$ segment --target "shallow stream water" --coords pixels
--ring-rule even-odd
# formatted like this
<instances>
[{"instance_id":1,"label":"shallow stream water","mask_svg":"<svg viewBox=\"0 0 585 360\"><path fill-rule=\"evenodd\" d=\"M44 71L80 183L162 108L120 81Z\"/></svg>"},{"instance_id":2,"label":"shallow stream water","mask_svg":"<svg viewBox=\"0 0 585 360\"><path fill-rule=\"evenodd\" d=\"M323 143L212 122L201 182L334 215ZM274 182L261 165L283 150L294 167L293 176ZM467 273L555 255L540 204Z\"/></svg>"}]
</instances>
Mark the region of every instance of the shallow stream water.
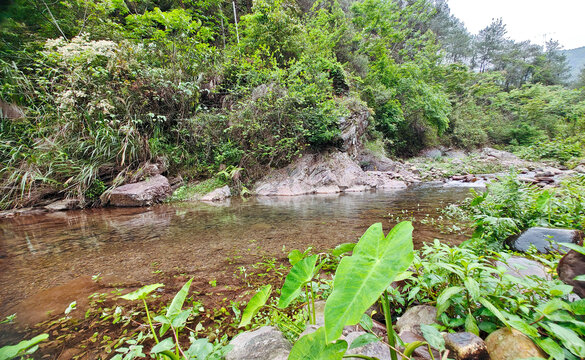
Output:
<instances>
[{"instance_id":1,"label":"shallow stream water","mask_svg":"<svg viewBox=\"0 0 585 360\"><path fill-rule=\"evenodd\" d=\"M469 189L424 185L398 191L357 193L272 198L234 199L226 206L197 203L164 204L146 208L110 208L48 213L0 220L0 319L15 312L24 323L36 321L35 313L45 312L52 307L57 308L94 292L96 285L91 279L95 274L124 288L156 282L161 273L183 274L221 282L222 278L233 275L234 269L248 267L262 259L284 259L291 248L304 249L311 246L320 251L334 247L338 244L357 240L370 225L382 221L386 233L396 222L397 218L439 216L438 210L467 196ZM414 235L415 247L437 238L450 243L458 243L465 239L463 235L443 234L433 225L416 222Z\"/></svg>"}]
</instances>

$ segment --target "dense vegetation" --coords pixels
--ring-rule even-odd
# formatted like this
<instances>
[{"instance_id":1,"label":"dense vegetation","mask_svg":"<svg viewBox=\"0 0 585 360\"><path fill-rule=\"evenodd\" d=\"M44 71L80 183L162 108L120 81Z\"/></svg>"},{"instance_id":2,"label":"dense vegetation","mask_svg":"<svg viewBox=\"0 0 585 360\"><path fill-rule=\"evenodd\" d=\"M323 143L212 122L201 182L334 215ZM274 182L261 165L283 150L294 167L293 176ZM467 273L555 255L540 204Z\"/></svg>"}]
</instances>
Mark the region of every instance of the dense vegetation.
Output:
<instances>
[{"instance_id":1,"label":"dense vegetation","mask_svg":"<svg viewBox=\"0 0 585 360\"><path fill-rule=\"evenodd\" d=\"M117 184L139 176L141 167L148 161L164 162L172 175L181 174L185 179L207 178L226 168L241 169L236 187L248 184L271 168L283 166L303 152L341 145L339 122L357 111L371 111L368 139L381 141L390 156L411 156L428 146L440 144L469 149L487 144L524 146L556 139L581 151L585 109L584 91L566 87L566 63L557 43L551 40L545 48L526 42L515 42L506 38L505 25L498 19L475 36L469 34L443 1L393 1L371 0L348 2L321 0L316 2L271 0L237 2L153 0L137 2L86 0L55 2L15 0L2 11L0 30L0 70L2 74L0 101L19 105L24 110L25 118L0 120L0 178L3 188L2 208L26 206L53 195L77 197L87 205L100 204L100 196Z\"/></svg>"}]
</instances>

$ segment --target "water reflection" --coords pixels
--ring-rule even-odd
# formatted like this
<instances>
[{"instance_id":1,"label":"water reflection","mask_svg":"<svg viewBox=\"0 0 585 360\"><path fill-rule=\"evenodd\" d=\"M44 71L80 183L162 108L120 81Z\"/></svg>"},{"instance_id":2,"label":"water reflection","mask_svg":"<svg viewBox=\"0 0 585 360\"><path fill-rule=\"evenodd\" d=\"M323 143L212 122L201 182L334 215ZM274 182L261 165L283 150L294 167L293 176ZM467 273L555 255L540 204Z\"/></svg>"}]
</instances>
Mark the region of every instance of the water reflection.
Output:
<instances>
[{"instance_id":1,"label":"water reflection","mask_svg":"<svg viewBox=\"0 0 585 360\"><path fill-rule=\"evenodd\" d=\"M374 222L383 222L386 232L393 224L387 214L422 216L436 213L436 209L463 199L468 193L468 189L423 186L399 191L250 199L246 201L235 198L226 206L201 203L185 203L144 208L100 209L62 212L0 220L0 315L6 315L14 305L42 290L64 284L80 277L98 274L113 276L124 282L149 282L157 280L152 270L155 263L161 271L194 274L213 277L226 272L231 267L252 264L263 256L285 257L287 249L313 247L319 250L325 250L343 242L354 241ZM436 237L453 242L462 241L462 237L444 236L431 226L419 224L415 229L415 243L419 245Z\"/></svg>"}]
</instances>

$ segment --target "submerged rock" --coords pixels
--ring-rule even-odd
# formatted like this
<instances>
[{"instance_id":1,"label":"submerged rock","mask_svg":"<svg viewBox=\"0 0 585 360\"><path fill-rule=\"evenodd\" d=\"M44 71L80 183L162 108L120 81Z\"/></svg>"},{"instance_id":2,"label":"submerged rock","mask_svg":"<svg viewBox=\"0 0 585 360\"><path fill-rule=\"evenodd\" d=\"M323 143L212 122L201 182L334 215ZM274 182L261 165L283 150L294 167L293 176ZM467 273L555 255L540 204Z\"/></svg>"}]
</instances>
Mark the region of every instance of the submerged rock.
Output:
<instances>
[{"instance_id":1,"label":"submerged rock","mask_svg":"<svg viewBox=\"0 0 585 360\"><path fill-rule=\"evenodd\" d=\"M548 355L541 350L531 339L516 329L502 328L490 334L486 339L486 344L491 360L509 360L529 358L542 358L547 359Z\"/></svg>"},{"instance_id":2,"label":"submerged rock","mask_svg":"<svg viewBox=\"0 0 585 360\"><path fill-rule=\"evenodd\" d=\"M437 314L437 310L435 307L427 305L420 305L409 308L396 322L396 327L398 332L401 332L411 330L417 326L419 326L423 324L428 325L437 323L436 318Z\"/></svg>"},{"instance_id":3,"label":"submerged rock","mask_svg":"<svg viewBox=\"0 0 585 360\"><path fill-rule=\"evenodd\" d=\"M226 360L286 360L292 347L289 341L285 339L283 335L277 328L270 326L265 326L253 331L244 332L236 336L230 343L233 347L231 351L225 357Z\"/></svg>"},{"instance_id":4,"label":"submerged rock","mask_svg":"<svg viewBox=\"0 0 585 360\"><path fill-rule=\"evenodd\" d=\"M255 187L255 194L263 196L291 196L307 194L327 194L343 192L351 192L364 191L377 188L388 189L405 188L407 184L402 181L395 179L395 174L390 172L370 171L365 171L354 161L350 158L349 154L337 151L332 151L325 153L305 155L286 168L274 171L258 182Z\"/></svg>"},{"instance_id":5,"label":"submerged rock","mask_svg":"<svg viewBox=\"0 0 585 360\"><path fill-rule=\"evenodd\" d=\"M229 186L225 186L220 188L218 188L208 193L200 198L201 201L213 202L216 201L221 201L231 197L231 192Z\"/></svg>"},{"instance_id":6,"label":"submerged rock","mask_svg":"<svg viewBox=\"0 0 585 360\"><path fill-rule=\"evenodd\" d=\"M585 281L573 280L580 275L585 275L585 255L579 253L573 250L571 250L560 259L557 269L560 279L567 284L573 286L573 292L585 300Z\"/></svg>"},{"instance_id":7,"label":"submerged rock","mask_svg":"<svg viewBox=\"0 0 585 360\"><path fill-rule=\"evenodd\" d=\"M113 190L110 195L110 204L114 206L124 207L149 206L165 199L171 192L171 188L167 179L167 178L161 175L156 175L144 181L124 185Z\"/></svg>"},{"instance_id":8,"label":"submerged rock","mask_svg":"<svg viewBox=\"0 0 585 360\"><path fill-rule=\"evenodd\" d=\"M479 337L474 334L467 332L461 333L448 333L444 334L445 346L454 355L456 360L488 360L490 359L485 342Z\"/></svg>"},{"instance_id":9,"label":"submerged rock","mask_svg":"<svg viewBox=\"0 0 585 360\"><path fill-rule=\"evenodd\" d=\"M552 251L558 251L559 247L556 243L566 242L569 243L579 243L583 238L583 234L580 230L547 228L541 227L534 227L528 229L518 236L510 238L506 242L514 251L525 252L529 249L531 245L534 245L540 253L548 253Z\"/></svg>"}]
</instances>

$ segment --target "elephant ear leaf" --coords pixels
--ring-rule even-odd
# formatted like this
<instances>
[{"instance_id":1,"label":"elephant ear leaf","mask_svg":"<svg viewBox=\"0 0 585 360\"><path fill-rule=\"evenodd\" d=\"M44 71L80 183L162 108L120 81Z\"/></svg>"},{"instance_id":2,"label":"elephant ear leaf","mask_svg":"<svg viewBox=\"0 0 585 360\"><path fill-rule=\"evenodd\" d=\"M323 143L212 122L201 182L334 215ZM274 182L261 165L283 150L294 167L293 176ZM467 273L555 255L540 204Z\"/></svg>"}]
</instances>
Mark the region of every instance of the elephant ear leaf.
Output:
<instances>
[{"instance_id":1,"label":"elephant ear leaf","mask_svg":"<svg viewBox=\"0 0 585 360\"><path fill-rule=\"evenodd\" d=\"M397 275L403 272L409 267L413 260L412 224L408 222L401 222L394 227L385 238L381 223L373 224L363 235L355 247L352 256L344 257L340 262L334 280L334 289L326 303L325 315L326 342L335 341L341 334L344 326L357 324L365 311L376 301Z\"/></svg>"},{"instance_id":2,"label":"elephant ear leaf","mask_svg":"<svg viewBox=\"0 0 585 360\"><path fill-rule=\"evenodd\" d=\"M146 285L139 289L122 296L119 297L122 299L132 301L140 299L144 299L153 291L165 285L158 283L156 284Z\"/></svg>"},{"instance_id":3,"label":"elephant ear leaf","mask_svg":"<svg viewBox=\"0 0 585 360\"><path fill-rule=\"evenodd\" d=\"M347 349L348 345L346 341L342 340L332 343L327 343L325 340L325 328L321 326L317 331L302 337L295 343L289 355L288 360L341 360Z\"/></svg>"},{"instance_id":4,"label":"elephant ear leaf","mask_svg":"<svg viewBox=\"0 0 585 360\"><path fill-rule=\"evenodd\" d=\"M281 294L278 305L279 308L286 308L301 292L303 284L311 280L314 274L318 255L312 255L297 262L291 269L288 275L286 276L284 284L281 290Z\"/></svg>"},{"instance_id":5,"label":"elephant ear leaf","mask_svg":"<svg viewBox=\"0 0 585 360\"><path fill-rule=\"evenodd\" d=\"M249 324L258 311L265 305L271 293L271 284L261 287L259 290L250 300L247 305L243 313L241 323L240 321L239 327L243 327Z\"/></svg>"}]
</instances>

